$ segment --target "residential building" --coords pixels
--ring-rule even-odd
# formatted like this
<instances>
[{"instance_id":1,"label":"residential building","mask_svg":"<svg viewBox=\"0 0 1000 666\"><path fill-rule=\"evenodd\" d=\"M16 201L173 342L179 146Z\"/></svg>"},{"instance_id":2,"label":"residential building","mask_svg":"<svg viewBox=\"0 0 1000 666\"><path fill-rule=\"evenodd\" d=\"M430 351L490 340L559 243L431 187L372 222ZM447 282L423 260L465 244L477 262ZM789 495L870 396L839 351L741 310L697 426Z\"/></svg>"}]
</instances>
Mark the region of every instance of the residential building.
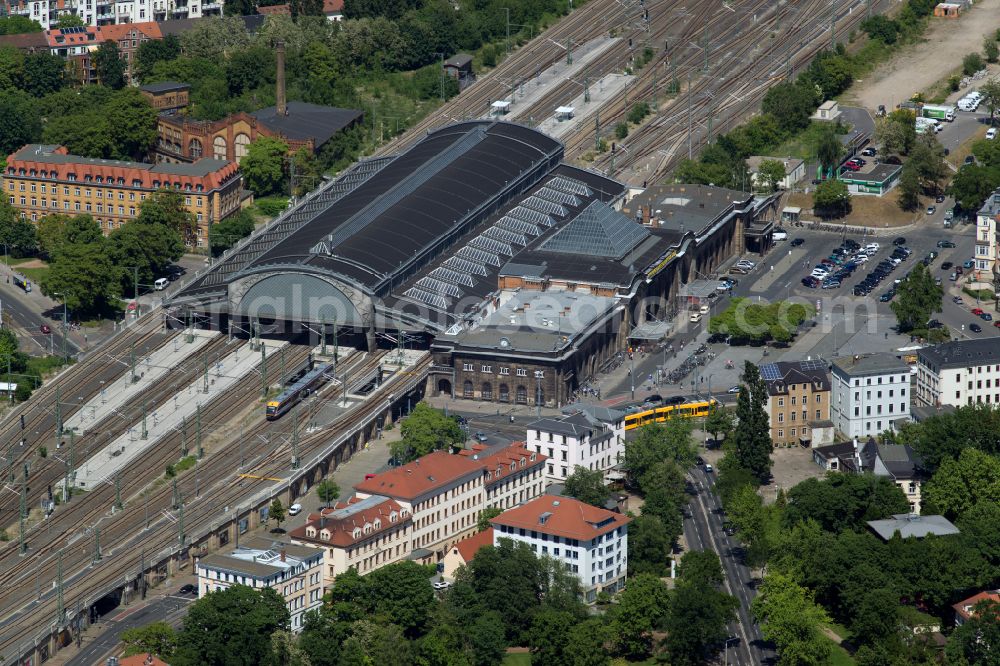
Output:
<instances>
[{"instance_id":1,"label":"residential building","mask_svg":"<svg viewBox=\"0 0 1000 666\"><path fill-rule=\"evenodd\" d=\"M89 25L45 30L44 35L50 52L67 60L68 68L75 79L81 83L92 83L99 82L97 73L92 60L93 53L104 43L108 41L114 42L126 64L126 81L136 82L134 63L140 46L147 41L163 39L158 23L147 21L123 24Z\"/></svg>"},{"instance_id":2,"label":"residential building","mask_svg":"<svg viewBox=\"0 0 1000 666\"><path fill-rule=\"evenodd\" d=\"M958 528L943 516L937 515L928 515L924 516L908 513L906 514L895 514L889 519L869 521L867 523L876 534L885 541L889 541L898 532L903 539L912 537L917 538L922 538L932 534L936 536L946 536L960 533Z\"/></svg>"},{"instance_id":3,"label":"residential building","mask_svg":"<svg viewBox=\"0 0 1000 666\"><path fill-rule=\"evenodd\" d=\"M6 15L21 15L36 21L46 30L57 24L63 15L78 15L88 26L141 23L171 19L193 19L222 14L223 3L219 0L35 0L3 0L0 9Z\"/></svg>"},{"instance_id":4,"label":"residential building","mask_svg":"<svg viewBox=\"0 0 1000 666\"><path fill-rule=\"evenodd\" d=\"M810 359L802 361L768 363L760 366L760 372L768 391L767 409L769 417L771 440L778 445L809 445L812 440L812 424L830 419L830 382L827 362L822 359Z\"/></svg>"},{"instance_id":5,"label":"residential building","mask_svg":"<svg viewBox=\"0 0 1000 666\"><path fill-rule=\"evenodd\" d=\"M343 12L344 0L323 0L323 13L329 21L339 21L343 19ZM291 11L289 3L285 3L267 6L258 6L257 11L260 15L270 16L278 15L285 16L291 16Z\"/></svg>"},{"instance_id":6,"label":"residential building","mask_svg":"<svg viewBox=\"0 0 1000 666\"><path fill-rule=\"evenodd\" d=\"M1000 230L998 223L1000 219L1000 187L987 197L977 214L976 234L974 255L976 278L986 282L994 282L994 270L997 264L997 254L998 250L997 235Z\"/></svg>"},{"instance_id":7,"label":"residential building","mask_svg":"<svg viewBox=\"0 0 1000 666\"><path fill-rule=\"evenodd\" d=\"M329 589L337 576L352 568L363 575L383 566L407 559L411 553L412 515L408 509L392 499L381 495L370 495L363 499L355 497L310 515L306 524L289 532L289 537L293 543L321 548L324 554L323 577L324 588Z\"/></svg>"},{"instance_id":8,"label":"residential building","mask_svg":"<svg viewBox=\"0 0 1000 666\"><path fill-rule=\"evenodd\" d=\"M901 445L878 443L872 438L862 445L856 437L855 440L812 449L814 461L825 470L856 474L869 473L879 476L889 477L905 494L909 503L911 513L919 513L921 509L921 487L924 476L922 472L920 456L908 445Z\"/></svg>"},{"instance_id":9,"label":"residential building","mask_svg":"<svg viewBox=\"0 0 1000 666\"><path fill-rule=\"evenodd\" d=\"M171 189L183 194L185 207L195 216L197 227L188 244L206 248L209 227L239 210L242 196L242 178L235 162L203 159L191 164L152 164L87 158L69 154L65 147L30 143L8 157L2 183L10 203L26 218L36 222L47 215L58 213L73 215L84 213L92 215L105 234L137 217L142 201L160 189Z\"/></svg>"},{"instance_id":10,"label":"residential building","mask_svg":"<svg viewBox=\"0 0 1000 666\"><path fill-rule=\"evenodd\" d=\"M356 494L360 500L375 495L391 498L412 516L410 559L427 562L435 562L441 559L450 546L476 529L479 513L486 505L485 473L481 462L470 457L435 451L414 461L389 470L355 485Z\"/></svg>"},{"instance_id":11,"label":"residential building","mask_svg":"<svg viewBox=\"0 0 1000 666\"><path fill-rule=\"evenodd\" d=\"M223 590L235 584L245 585L256 590L271 588L284 598L291 615L291 629L296 632L301 630L305 613L322 607L323 585L323 551L319 549L259 538L248 539L228 553L213 553L199 559L196 565L199 598L211 592Z\"/></svg>"},{"instance_id":12,"label":"residential building","mask_svg":"<svg viewBox=\"0 0 1000 666\"><path fill-rule=\"evenodd\" d=\"M140 91L154 109L159 112L175 112L188 106L189 102L190 84L171 81L164 81L140 86Z\"/></svg>"},{"instance_id":13,"label":"residential building","mask_svg":"<svg viewBox=\"0 0 1000 666\"><path fill-rule=\"evenodd\" d=\"M982 403L993 405L1000 404L1000 337L989 337L949 342L920 349L918 353L917 391L919 400L926 405L934 407L949 405L956 407Z\"/></svg>"},{"instance_id":14,"label":"residential building","mask_svg":"<svg viewBox=\"0 0 1000 666\"><path fill-rule=\"evenodd\" d=\"M239 163L246 154L251 143L262 137L275 138L287 144L290 155L302 149L316 155L336 134L361 122L363 118L362 110L330 107L296 101L286 102L284 69L285 51L283 43L276 44L276 105L250 113L238 112L216 121L195 120L181 114L161 113L157 121L158 138L154 153L157 162L188 163L207 157Z\"/></svg>"},{"instance_id":15,"label":"residential building","mask_svg":"<svg viewBox=\"0 0 1000 666\"><path fill-rule=\"evenodd\" d=\"M879 353L839 357L832 361L832 400L831 417L838 431L848 438L874 436L886 431L895 431L897 423L911 420L910 414L911 392L911 367L903 361L890 353Z\"/></svg>"},{"instance_id":16,"label":"residential building","mask_svg":"<svg viewBox=\"0 0 1000 666\"><path fill-rule=\"evenodd\" d=\"M490 454L483 445L476 445L471 449L461 450L460 455L465 455L479 462L484 470L485 508L492 507L507 509L540 496L544 490L544 473L547 457L526 447L524 442L516 442Z\"/></svg>"},{"instance_id":17,"label":"residential building","mask_svg":"<svg viewBox=\"0 0 1000 666\"><path fill-rule=\"evenodd\" d=\"M492 520L495 546L502 538L524 543L539 556L545 555L562 562L579 578L585 600L593 603L601 590L613 593L622 588L626 579L628 546L627 539L629 517L584 503L572 498L544 496L524 505L507 511Z\"/></svg>"},{"instance_id":18,"label":"residential building","mask_svg":"<svg viewBox=\"0 0 1000 666\"><path fill-rule=\"evenodd\" d=\"M526 445L529 449L547 457L545 472L546 482L561 483L579 466L589 470L598 470L608 474L620 462L624 452L624 415L619 412L612 412L610 422L603 422L581 410L558 417L544 418L528 424Z\"/></svg>"},{"instance_id":19,"label":"residential building","mask_svg":"<svg viewBox=\"0 0 1000 666\"><path fill-rule=\"evenodd\" d=\"M752 183L756 186L761 184L760 171L760 165L764 160L777 161L783 165L785 172L785 177L777 183L779 189L789 190L799 181L805 177L805 162L801 159L789 157L781 158L762 156L751 156L746 159L747 168L750 174Z\"/></svg>"},{"instance_id":20,"label":"residential building","mask_svg":"<svg viewBox=\"0 0 1000 666\"><path fill-rule=\"evenodd\" d=\"M955 624L956 628L960 626L970 619L975 616L975 607L979 604L985 602L989 603L1000 604L1000 590L994 590L980 592L968 598L953 605Z\"/></svg>"},{"instance_id":21,"label":"residential building","mask_svg":"<svg viewBox=\"0 0 1000 666\"><path fill-rule=\"evenodd\" d=\"M444 578L453 579L459 568L468 564L482 547L492 546L494 542L494 529L491 527L483 531L478 532L455 543L444 557L442 574Z\"/></svg>"},{"instance_id":22,"label":"residential building","mask_svg":"<svg viewBox=\"0 0 1000 666\"><path fill-rule=\"evenodd\" d=\"M112 41L116 43L121 57L126 61L126 80L130 83L134 84L138 82L136 66L136 59L139 48L143 43L152 40L161 40L163 36L157 23L150 21L143 22L140 18L139 22L123 23L99 26L99 42ZM97 77L92 75L86 82L93 82ZM193 0L193 6L197 4L197 0Z\"/></svg>"}]
</instances>

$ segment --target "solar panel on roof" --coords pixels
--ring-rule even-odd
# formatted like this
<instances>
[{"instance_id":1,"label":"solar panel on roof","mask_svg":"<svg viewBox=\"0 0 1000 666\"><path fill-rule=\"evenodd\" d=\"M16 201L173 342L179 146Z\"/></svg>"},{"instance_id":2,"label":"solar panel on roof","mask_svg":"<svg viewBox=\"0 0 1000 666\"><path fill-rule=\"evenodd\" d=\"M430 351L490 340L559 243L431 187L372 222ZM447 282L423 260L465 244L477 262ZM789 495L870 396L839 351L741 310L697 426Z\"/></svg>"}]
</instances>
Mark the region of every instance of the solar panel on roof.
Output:
<instances>
[{"instance_id":1,"label":"solar panel on roof","mask_svg":"<svg viewBox=\"0 0 1000 666\"><path fill-rule=\"evenodd\" d=\"M759 366L761 377L766 381L774 381L780 379L781 376L776 363L769 363Z\"/></svg>"},{"instance_id":2,"label":"solar panel on roof","mask_svg":"<svg viewBox=\"0 0 1000 666\"><path fill-rule=\"evenodd\" d=\"M825 370L828 365L826 361L820 358L816 359L811 359L800 361L800 369L804 371Z\"/></svg>"},{"instance_id":3,"label":"solar panel on roof","mask_svg":"<svg viewBox=\"0 0 1000 666\"><path fill-rule=\"evenodd\" d=\"M581 181L562 176L558 176L548 181L547 186L575 194L581 196L588 197L593 196L593 192L586 184Z\"/></svg>"},{"instance_id":4,"label":"solar panel on roof","mask_svg":"<svg viewBox=\"0 0 1000 666\"><path fill-rule=\"evenodd\" d=\"M473 275L487 276L488 272L482 263L467 260L458 256L454 256L447 259L443 265L448 268Z\"/></svg>"}]
</instances>

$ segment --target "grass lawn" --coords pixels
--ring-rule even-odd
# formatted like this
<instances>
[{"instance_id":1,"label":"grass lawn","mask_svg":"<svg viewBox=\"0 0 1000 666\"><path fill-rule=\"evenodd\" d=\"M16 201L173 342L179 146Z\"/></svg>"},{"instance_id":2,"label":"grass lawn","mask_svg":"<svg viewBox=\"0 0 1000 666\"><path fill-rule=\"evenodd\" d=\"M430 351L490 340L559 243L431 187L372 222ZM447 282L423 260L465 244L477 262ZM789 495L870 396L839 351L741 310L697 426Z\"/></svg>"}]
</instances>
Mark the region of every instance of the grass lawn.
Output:
<instances>
[{"instance_id":1,"label":"grass lawn","mask_svg":"<svg viewBox=\"0 0 1000 666\"><path fill-rule=\"evenodd\" d=\"M832 621L826 625L829 629L839 636L841 640L847 639L849 636L849 630L844 626L838 623Z\"/></svg>"},{"instance_id":2,"label":"grass lawn","mask_svg":"<svg viewBox=\"0 0 1000 666\"><path fill-rule=\"evenodd\" d=\"M830 655L830 659L826 662L831 666L855 666L856 662L845 649L838 645L834 644L831 640L832 648Z\"/></svg>"},{"instance_id":3,"label":"grass lawn","mask_svg":"<svg viewBox=\"0 0 1000 666\"><path fill-rule=\"evenodd\" d=\"M530 653L507 653L502 662L502 666L531 666L531 657Z\"/></svg>"},{"instance_id":4,"label":"grass lawn","mask_svg":"<svg viewBox=\"0 0 1000 666\"><path fill-rule=\"evenodd\" d=\"M814 159L816 152L816 147L823 132L830 125L827 123L813 122L801 132L791 137L768 152L768 156L781 157L795 157L805 160Z\"/></svg>"},{"instance_id":5,"label":"grass lawn","mask_svg":"<svg viewBox=\"0 0 1000 666\"><path fill-rule=\"evenodd\" d=\"M48 266L43 267L27 268L19 268L18 272L25 276L35 284L39 284L44 276L46 276L49 270Z\"/></svg>"}]
</instances>

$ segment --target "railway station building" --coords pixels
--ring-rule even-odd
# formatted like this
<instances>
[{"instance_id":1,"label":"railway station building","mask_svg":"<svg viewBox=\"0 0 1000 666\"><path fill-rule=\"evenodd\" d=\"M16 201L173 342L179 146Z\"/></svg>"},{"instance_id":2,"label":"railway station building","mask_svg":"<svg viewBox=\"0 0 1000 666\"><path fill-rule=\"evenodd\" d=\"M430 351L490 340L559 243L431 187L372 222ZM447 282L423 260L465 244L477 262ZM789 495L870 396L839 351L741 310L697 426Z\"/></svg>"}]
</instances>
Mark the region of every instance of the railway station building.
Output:
<instances>
[{"instance_id":1,"label":"railway station building","mask_svg":"<svg viewBox=\"0 0 1000 666\"><path fill-rule=\"evenodd\" d=\"M563 163L562 143L533 129L505 122L478 119L435 130L401 154L364 160L310 194L200 274L167 304L167 323L180 326L191 317L203 324L240 334L332 336L337 330L340 343L367 349L403 342L433 352L426 392L498 403L560 405L626 343L633 326L669 320L678 310L674 301L683 284L711 271L748 242L763 246L768 241L777 199L695 186L656 190L656 219L628 201L627 187L600 174Z\"/></svg>"}]
</instances>

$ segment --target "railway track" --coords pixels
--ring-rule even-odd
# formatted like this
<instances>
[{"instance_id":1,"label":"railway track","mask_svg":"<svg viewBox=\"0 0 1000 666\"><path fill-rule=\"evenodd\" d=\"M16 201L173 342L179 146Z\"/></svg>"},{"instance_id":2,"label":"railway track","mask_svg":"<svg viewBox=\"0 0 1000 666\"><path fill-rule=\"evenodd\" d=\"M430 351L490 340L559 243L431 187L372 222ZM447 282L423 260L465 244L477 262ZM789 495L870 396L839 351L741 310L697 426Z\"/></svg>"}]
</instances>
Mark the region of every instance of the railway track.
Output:
<instances>
[{"instance_id":1,"label":"railway track","mask_svg":"<svg viewBox=\"0 0 1000 666\"><path fill-rule=\"evenodd\" d=\"M0 607L21 609L0 619L0 654L10 655L23 637L24 621L43 629L56 621L59 602L50 587L61 561L63 571L75 572L63 578L66 589L63 610L89 604L125 580L135 578L145 553L152 555L179 545L179 512L170 513L174 489L168 484L149 486L160 474L163 467L147 460L129 467L122 496L129 494L122 510L109 514L108 507L114 498L114 491L105 486L83 496L88 504L85 515L67 513L82 528L56 539L24 558L8 560L8 551L0 561ZM219 520L220 507L235 506L246 492L245 484L234 472L234 447L242 440L241 452L244 471L265 477L288 476L291 456L292 427L310 406L302 403L278 422L264 422L259 408L253 424L243 432L231 422L249 407L258 408L259 380L250 374L227 393L226 399L210 402L204 414L213 423L230 425L222 438L196 468L205 484L191 471L179 479L178 490L188 517L182 519L195 530ZM326 428L300 436L300 458L308 458L359 415L354 411ZM361 377L373 372L382 361L383 353L348 358L344 363L351 377ZM104 558L94 565L93 528L99 524ZM321 394L324 401L339 400L344 388L337 386ZM362 412L383 408L378 403L361 406ZM31 587L32 578L48 583ZM309 350L302 349L299 355L303 361ZM130 552L132 559L118 556Z\"/></svg>"}]
</instances>

